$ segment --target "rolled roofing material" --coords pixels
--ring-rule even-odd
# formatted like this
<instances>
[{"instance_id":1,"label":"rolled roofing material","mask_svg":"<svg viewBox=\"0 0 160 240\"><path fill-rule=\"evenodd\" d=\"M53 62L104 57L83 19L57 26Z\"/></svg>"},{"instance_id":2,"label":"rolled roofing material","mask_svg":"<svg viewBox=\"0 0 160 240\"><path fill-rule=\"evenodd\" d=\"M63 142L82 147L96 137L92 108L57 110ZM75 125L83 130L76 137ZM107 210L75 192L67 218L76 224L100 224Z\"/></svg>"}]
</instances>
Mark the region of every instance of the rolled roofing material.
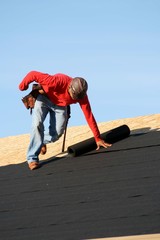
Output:
<instances>
[{"instance_id":1,"label":"rolled roofing material","mask_svg":"<svg viewBox=\"0 0 160 240\"><path fill-rule=\"evenodd\" d=\"M116 142L126 138L129 137L130 133L130 130L128 126L127 125L124 125L120 126L104 133L102 135L101 133L101 138L108 143L110 143L112 144ZM97 146L94 138L93 137L88 139L73 145L68 147L67 151L69 152L67 153L74 157L81 155L96 149Z\"/></svg>"}]
</instances>

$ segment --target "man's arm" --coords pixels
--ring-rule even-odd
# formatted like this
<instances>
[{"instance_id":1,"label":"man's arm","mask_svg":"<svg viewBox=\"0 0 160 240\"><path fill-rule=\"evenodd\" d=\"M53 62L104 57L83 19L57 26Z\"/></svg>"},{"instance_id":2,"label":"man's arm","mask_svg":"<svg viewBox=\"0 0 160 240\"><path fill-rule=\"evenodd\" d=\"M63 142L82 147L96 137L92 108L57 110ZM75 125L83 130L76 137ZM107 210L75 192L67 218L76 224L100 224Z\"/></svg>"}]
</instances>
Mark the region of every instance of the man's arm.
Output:
<instances>
[{"instance_id":1,"label":"man's arm","mask_svg":"<svg viewBox=\"0 0 160 240\"><path fill-rule=\"evenodd\" d=\"M84 114L88 124L92 131L97 145L97 149L95 150L99 150L101 146L105 148L109 147L112 145L108 143L107 143L102 139L101 138L99 129L97 125L97 123L92 112L90 104L87 95L80 103L81 108Z\"/></svg>"},{"instance_id":2,"label":"man's arm","mask_svg":"<svg viewBox=\"0 0 160 240\"><path fill-rule=\"evenodd\" d=\"M81 108L83 112L87 122L92 131L96 141L98 141L100 138L100 133L95 119L91 109L90 103L87 96L84 96L86 97L79 102Z\"/></svg>"},{"instance_id":3,"label":"man's arm","mask_svg":"<svg viewBox=\"0 0 160 240\"><path fill-rule=\"evenodd\" d=\"M30 83L35 81L36 82L43 85L45 80L50 76L47 74L35 71L32 71L27 74L19 85L19 89L22 91L27 90Z\"/></svg>"}]
</instances>

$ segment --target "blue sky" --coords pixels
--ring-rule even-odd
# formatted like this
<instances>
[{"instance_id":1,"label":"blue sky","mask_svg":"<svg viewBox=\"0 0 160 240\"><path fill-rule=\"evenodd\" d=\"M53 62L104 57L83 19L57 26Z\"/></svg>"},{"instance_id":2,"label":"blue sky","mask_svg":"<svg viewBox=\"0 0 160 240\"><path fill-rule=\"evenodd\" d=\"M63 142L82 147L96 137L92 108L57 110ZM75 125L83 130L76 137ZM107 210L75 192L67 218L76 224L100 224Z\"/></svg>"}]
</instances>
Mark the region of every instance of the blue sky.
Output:
<instances>
[{"instance_id":1,"label":"blue sky","mask_svg":"<svg viewBox=\"0 0 160 240\"><path fill-rule=\"evenodd\" d=\"M0 28L1 36L0 53L1 57L0 72L1 100L0 137L12 136L30 133L31 117L29 113L24 107L20 99L29 92L32 88L24 92L19 91L18 86L23 77L31 70L35 70L52 74L60 72L74 77L79 76L83 77L88 81L89 87L88 93L93 111L97 122L111 121L117 119L146 115L150 114L159 113L160 69L160 0L83 0L79 1L73 0L26 0L2 0L0 3ZM78 104L71 106L72 116L69 122L69 126L74 126L85 125L86 122Z\"/></svg>"}]
</instances>

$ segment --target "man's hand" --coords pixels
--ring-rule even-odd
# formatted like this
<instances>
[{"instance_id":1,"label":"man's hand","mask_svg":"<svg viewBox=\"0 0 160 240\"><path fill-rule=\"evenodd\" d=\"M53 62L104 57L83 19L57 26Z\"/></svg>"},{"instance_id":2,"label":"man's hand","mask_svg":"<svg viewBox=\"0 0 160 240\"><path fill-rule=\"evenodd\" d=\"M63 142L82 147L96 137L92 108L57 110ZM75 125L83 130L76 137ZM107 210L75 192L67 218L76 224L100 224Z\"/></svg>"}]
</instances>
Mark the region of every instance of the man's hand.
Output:
<instances>
[{"instance_id":1,"label":"man's hand","mask_svg":"<svg viewBox=\"0 0 160 240\"><path fill-rule=\"evenodd\" d=\"M97 149L95 150L99 150L101 146L102 147L107 148L107 147L111 147L113 145L108 143L107 143L103 140L102 139L96 142L97 146Z\"/></svg>"}]
</instances>

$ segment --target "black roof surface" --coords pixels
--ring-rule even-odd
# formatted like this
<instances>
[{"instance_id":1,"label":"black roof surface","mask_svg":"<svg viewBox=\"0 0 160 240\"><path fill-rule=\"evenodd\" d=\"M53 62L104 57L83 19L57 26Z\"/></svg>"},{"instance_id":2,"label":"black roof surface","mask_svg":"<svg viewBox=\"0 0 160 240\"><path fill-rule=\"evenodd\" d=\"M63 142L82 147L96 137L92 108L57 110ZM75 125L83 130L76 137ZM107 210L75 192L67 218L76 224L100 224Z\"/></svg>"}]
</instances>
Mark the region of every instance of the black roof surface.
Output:
<instances>
[{"instance_id":1,"label":"black roof surface","mask_svg":"<svg viewBox=\"0 0 160 240\"><path fill-rule=\"evenodd\" d=\"M103 148L98 151L93 151L78 157L67 157L47 160L42 162L42 167L34 171L30 171L26 163L19 164L0 167L0 240L6 240L10 239L15 240L50 240L67 239L71 240L99 238L144 234L160 233L160 132L155 131L143 134L132 135L125 139L114 144L111 148L105 149Z\"/></svg>"}]
</instances>

